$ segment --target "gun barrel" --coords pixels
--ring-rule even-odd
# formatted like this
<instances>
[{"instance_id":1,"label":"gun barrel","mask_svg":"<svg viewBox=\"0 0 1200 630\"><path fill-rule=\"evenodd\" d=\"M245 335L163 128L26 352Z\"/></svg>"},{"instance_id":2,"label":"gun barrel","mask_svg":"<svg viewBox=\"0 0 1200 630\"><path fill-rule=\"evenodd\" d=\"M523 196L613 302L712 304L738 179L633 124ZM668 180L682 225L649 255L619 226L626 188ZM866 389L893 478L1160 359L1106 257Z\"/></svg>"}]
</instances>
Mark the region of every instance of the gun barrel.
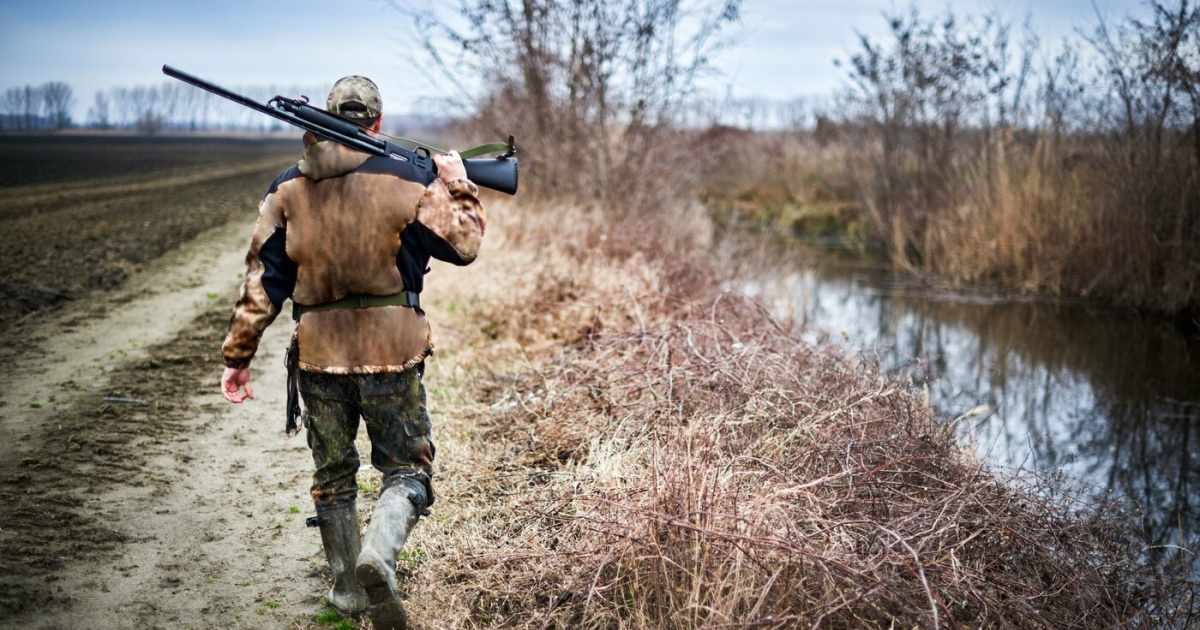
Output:
<instances>
[{"instance_id":1,"label":"gun barrel","mask_svg":"<svg viewBox=\"0 0 1200 630\"><path fill-rule=\"evenodd\" d=\"M285 122L357 150L377 155L386 155L383 143L362 133L353 123L342 121L328 114L305 105L289 103L276 107L258 102L168 65L164 64L162 69L164 74Z\"/></svg>"},{"instance_id":2,"label":"gun barrel","mask_svg":"<svg viewBox=\"0 0 1200 630\"><path fill-rule=\"evenodd\" d=\"M242 105L268 114L277 117L275 110L250 99L168 65L164 64L162 70L164 74L228 99Z\"/></svg>"},{"instance_id":3,"label":"gun barrel","mask_svg":"<svg viewBox=\"0 0 1200 630\"><path fill-rule=\"evenodd\" d=\"M430 158L428 152L411 151L373 137L355 124L299 101L277 97L268 104L260 103L183 71L164 64L162 70L164 74L295 126L358 151L413 162L419 167L436 173L436 166ZM518 184L517 161L510 152L496 159L475 159L463 160L470 179L478 185L515 195Z\"/></svg>"}]
</instances>

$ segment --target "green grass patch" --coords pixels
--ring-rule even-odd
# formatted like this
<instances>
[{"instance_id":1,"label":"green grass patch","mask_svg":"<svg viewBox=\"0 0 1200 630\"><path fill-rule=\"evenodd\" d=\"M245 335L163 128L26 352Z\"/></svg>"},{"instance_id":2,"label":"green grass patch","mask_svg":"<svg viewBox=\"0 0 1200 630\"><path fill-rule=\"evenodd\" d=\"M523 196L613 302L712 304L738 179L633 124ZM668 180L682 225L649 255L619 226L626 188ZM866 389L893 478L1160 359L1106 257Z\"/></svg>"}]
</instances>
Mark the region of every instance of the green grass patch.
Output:
<instances>
[{"instance_id":1,"label":"green grass patch","mask_svg":"<svg viewBox=\"0 0 1200 630\"><path fill-rule=\"evenodd\" d=\"M426 553L422 550L401 550L398 555L398 560L404 568L413 571L419 567L426 560Z\"/></svg>"},{"instance_id":2,"label":"green grass patch","mask_svg":"<svg viewBox=\"0 0 1200 630\"><path fill-rule=\"evenodd\" d=\"M314 619L318 624L332 626L333 630L356 630L358 627L358 623L352 619L342 617L332 606L327 603L325 609L315 615Z\"/></svg>"}]
</instances>

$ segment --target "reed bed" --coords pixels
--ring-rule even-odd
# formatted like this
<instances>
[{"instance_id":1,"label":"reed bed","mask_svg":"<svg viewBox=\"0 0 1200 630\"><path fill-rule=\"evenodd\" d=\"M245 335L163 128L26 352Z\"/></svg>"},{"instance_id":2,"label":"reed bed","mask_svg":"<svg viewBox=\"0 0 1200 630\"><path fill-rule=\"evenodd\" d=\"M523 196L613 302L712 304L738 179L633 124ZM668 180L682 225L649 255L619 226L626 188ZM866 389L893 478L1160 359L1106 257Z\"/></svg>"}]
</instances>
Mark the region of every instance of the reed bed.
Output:
<instances>
[{"instance_id":1,"label":"reed bed","mask_svg":"<svg viewBox=\"0 0 1200 630\"><path fill-rule=\"evenodd\" d=\"M1190 0L1146 0L1130 15L1115 20L1099 14L1075 36L1053 44L998 10L973 15L948 10L924 15L914 6L886 13L886 35L860 37L857 49L849 53L845 90L834 102L801 116L785 107L756 132L715 126L697 135L704 152L718 156L700 179L704 196L719 209L730 209L811 239L840 241L874 250L902 270L974 290L1083 299L1191 319L1200 311L1200 81L1194 60L1200 57L1200 8Z\"/></svg>"}]
</instances>

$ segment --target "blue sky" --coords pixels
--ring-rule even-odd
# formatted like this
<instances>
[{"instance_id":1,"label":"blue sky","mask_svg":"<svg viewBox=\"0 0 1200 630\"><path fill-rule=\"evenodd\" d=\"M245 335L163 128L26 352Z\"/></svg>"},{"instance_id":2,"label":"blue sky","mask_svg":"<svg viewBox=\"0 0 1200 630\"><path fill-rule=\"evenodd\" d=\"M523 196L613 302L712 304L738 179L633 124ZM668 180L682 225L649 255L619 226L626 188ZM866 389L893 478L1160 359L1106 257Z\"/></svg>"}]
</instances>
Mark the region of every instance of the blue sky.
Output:
<instances>
[{"instance_id":1,"label":"blue sky","mask_svg":"<svg viewBox=\"0 0 1200 630\"><path fill-rule=\"evenodd\" d=\"M324 86L349 73L371 76L381 86L386 111L407 112L419 97L439 97L439 88L413 70L414 55L406 52L405 37L410 31L409 20L380 0L343 0L337 3L303 0L283 2L208 0L202 3L141 0L43 0L35 2L0 1L0 89L51 80L67 81L76 92L75 118L82 120L95 92L118 85L144 85L162 81L161 64L168 63L228 87L257 84ZM855 30L876 34L884 29L883 12L910 4L888 0L821 2L798 0L745 0L738 44L715 61L718 75L711 83L738 96L763 96L777 99L828 94L838 86L845 72L832 64L835 58L845 58L856 42ZM1029 11L1043 40L1055 40L1094 23L1092 0L958 0L916 0L922 11L930 14L950 6L958 13L977 13L995 7L1018 20ZM1137 0L1096 0L1102 11L1116 18L1140 10Z\"/></svg>"}]
</instances>

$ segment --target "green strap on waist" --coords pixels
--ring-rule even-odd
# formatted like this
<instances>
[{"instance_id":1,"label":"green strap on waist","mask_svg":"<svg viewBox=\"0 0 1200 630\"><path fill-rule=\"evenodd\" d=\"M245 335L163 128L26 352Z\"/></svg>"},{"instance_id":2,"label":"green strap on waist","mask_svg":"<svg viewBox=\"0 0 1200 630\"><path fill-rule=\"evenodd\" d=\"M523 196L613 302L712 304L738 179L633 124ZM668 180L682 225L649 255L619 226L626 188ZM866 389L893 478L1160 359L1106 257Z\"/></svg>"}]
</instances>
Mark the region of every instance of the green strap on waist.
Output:
<instances>
[{"instance_id":1,"label":"green strap on waist","mask_svg":"<svg viewBox=\"0 0 1200 630\"><path fill-rule=\"evenodd\" d=\"M404 291L396 294L383 296L352 294L335 301L314 305L304 305L293 302L292 316L294 321L299 321L301 316L306 313L337 309L352 309L391 306L401 306L413 308L419 308L419 294L409 291Z\"/></svg>"}]
</instances>

